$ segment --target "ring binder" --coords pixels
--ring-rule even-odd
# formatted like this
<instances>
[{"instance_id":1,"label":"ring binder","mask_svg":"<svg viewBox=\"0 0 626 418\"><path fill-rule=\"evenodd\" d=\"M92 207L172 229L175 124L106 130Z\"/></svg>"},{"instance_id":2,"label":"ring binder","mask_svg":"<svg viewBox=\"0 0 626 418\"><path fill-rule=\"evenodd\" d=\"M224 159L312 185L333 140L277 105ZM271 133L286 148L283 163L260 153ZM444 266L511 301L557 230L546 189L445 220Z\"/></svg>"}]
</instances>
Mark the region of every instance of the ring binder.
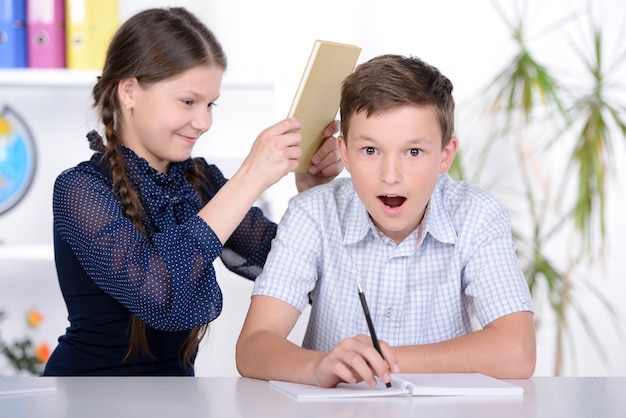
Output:
<instances>
[{"instance_id":1,"label":"ring binder","mask_svg":"<svg viewBox=\"0 0 626 418\"><path fill-rule=\"evenodd\" d=\"M27 0L27 6L26 29L28 41L27 54L27 61L28 67L35 68L64 68L66 63L65 50L65 0Z\"/></svg>"},{"instance_id":2,"label":"ring binder","mask_svg":"<svg viewBox=\"0 0 626 418\"><path fill-rule=\"evenodd\" d=\"M27 66L26 48L26 26L25 22L26 16L26 0L0 0L0 67L11 68L19 68Z\"/></svg>"}]
</instances>

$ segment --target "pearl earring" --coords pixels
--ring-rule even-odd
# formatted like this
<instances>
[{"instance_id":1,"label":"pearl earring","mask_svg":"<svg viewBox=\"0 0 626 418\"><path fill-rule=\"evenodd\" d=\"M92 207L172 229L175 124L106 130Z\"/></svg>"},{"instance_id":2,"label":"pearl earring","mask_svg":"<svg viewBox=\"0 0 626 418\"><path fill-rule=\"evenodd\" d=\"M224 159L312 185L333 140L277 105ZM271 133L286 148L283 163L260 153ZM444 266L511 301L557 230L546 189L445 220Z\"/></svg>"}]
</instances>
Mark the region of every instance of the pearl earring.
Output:
<instances>
[{"instance_id":1,"label":"pearl earring","mask_svg":"<svg viewBox=\"0 0 626 418\"><path fill-rule=\"evenodd\" d=\"M133 107L131 103L127 103L129 104L126 104L126 110L130 112L132 112Z\"/></svg>"}]
</instances>

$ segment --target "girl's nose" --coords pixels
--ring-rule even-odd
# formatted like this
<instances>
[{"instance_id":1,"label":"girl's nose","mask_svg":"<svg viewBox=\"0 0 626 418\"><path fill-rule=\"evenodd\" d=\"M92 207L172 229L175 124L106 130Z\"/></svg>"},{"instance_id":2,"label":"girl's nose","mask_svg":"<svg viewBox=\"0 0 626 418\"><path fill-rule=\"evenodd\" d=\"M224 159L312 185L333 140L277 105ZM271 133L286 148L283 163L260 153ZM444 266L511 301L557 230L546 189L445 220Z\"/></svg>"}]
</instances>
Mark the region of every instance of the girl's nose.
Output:
<instances>
[{"instance_id":1,"label":"girl's nose","mask_svg":"<svg viewBox=\"0 0 626 418\"><path fill-rule=\"evenodd\" d=\"M203 133L209 130L212 124L212 107L207 107L209 108L200 109L195 113L191 125L193 128Z\"/></svg>"}]
</instances>

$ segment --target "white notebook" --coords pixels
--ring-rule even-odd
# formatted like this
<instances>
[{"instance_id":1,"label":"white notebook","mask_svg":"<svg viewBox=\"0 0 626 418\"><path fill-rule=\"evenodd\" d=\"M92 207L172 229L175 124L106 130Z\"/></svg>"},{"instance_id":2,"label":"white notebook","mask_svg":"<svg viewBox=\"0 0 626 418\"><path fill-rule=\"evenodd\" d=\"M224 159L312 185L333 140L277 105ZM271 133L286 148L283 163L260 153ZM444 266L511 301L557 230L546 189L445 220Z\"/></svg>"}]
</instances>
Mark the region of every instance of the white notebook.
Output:
<instances>
[{"instance_id":1,"label":"white notebook","mask_svg":"<svg viewBox=\"0 0 626 418\"><path fill-rule=\"evenodd\" d=\"M398 374L392 375L392 388L386 388L385 384L379 381L377 387L370 387L364 382L353 384L340 384L334 388L322 388L317 386L279 381L270 381L270 385L298 399L312 399L362 397L395 396L520 396L524 393L522 387L478 373L461 373L457 374Z\"/></svg>"}]
</instances>

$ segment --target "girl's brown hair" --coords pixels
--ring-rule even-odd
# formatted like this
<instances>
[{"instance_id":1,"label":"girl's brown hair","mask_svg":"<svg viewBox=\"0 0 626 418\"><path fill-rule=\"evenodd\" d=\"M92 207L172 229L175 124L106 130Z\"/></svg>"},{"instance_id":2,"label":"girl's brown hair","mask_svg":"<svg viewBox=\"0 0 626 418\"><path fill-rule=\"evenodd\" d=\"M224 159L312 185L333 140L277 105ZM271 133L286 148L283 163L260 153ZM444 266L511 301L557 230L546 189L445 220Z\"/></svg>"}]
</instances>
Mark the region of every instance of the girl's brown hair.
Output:
<instances>
[{"instance_id":1,"label":"girl's brown hair","mask_svg":"<svg viewBox=\"0 0 626 418\"><path fill-rule=\"evenodd\" d=\"M227 62L223 49L211 31L195 16L183 8L158 8L141 11L123 23L114 36L108 48L103 71L92 91L95 107L104 126L106 144L98 135L90 137L91 147L103 153L103 158L109 161L114 187L120 196L125 215L145 235L145 231L141 198L131 184L121 151L122 141L116 128L116 120L124 116L117 94L118 83L123 79L136 78L141 85L146 86L170 78L199 65L211 65L226 70ZM146 324L133 314L130 329L131 334L129 349L126 357L135 360L140 353L152 358L146 335ZM184 366L191 367L199 343L206 332L208 324L192 330L184 345L181 359ZM200 185L203 179L199 171L191 169L185 175L198 192L203 205L206 199L200 191Z\"/></svg>"}]
</instances>

